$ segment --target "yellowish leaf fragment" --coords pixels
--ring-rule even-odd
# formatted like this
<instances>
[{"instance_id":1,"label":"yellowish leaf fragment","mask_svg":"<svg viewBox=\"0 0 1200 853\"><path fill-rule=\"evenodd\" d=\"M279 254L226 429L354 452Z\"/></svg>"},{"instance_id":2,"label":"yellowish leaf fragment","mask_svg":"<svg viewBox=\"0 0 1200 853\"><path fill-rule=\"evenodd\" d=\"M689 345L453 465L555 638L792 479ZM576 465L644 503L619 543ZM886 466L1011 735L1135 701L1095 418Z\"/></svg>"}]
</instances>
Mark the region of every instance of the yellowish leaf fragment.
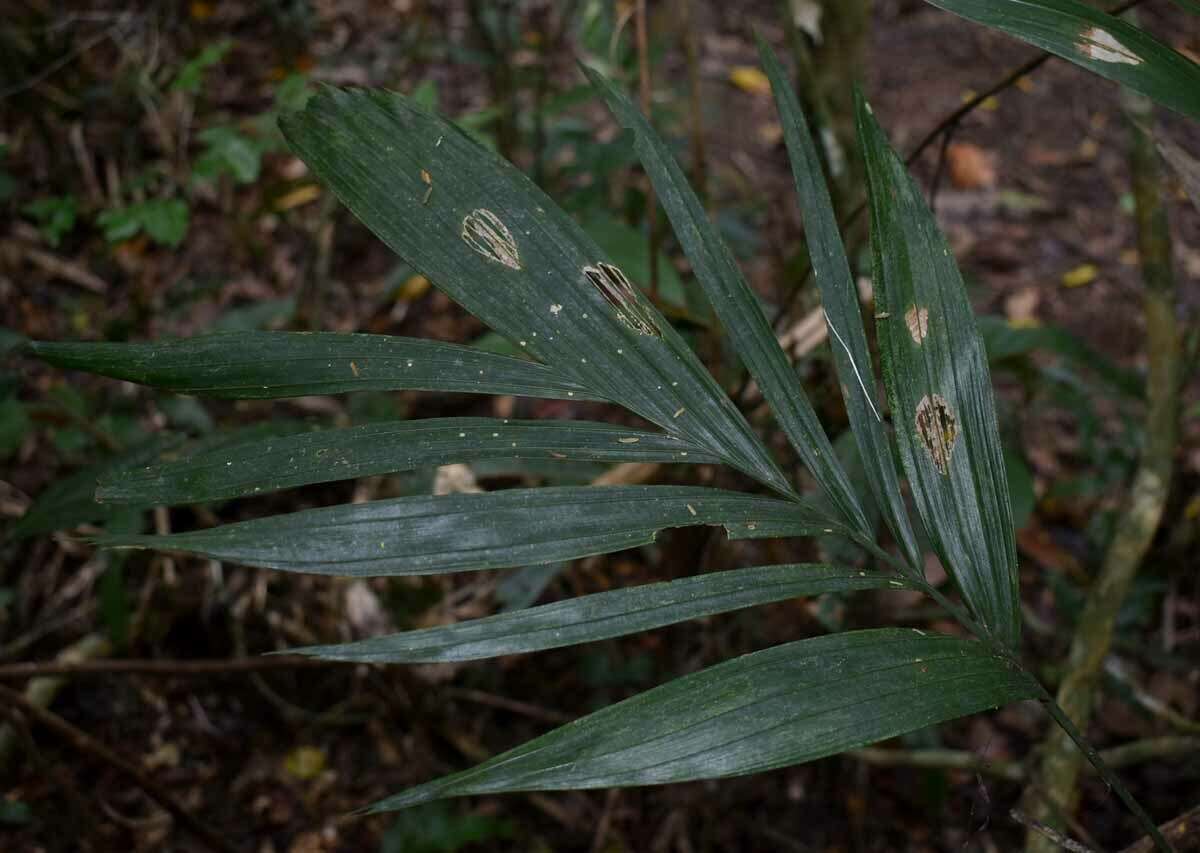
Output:
<instances>
[{"instance_id":1,"label":"yellowish leaf fragment","mask_svg":"<svg viewBox=\"0 0 1200 853\"><path fill-rule=\"evenodd\" d=\"M321 188L314 184L306 184L289 191L275 200L274 207L276 211L281 212L305 205L319 198L321 194Z\"/></svg>"},{"instance_id":2,"label":"yellowish leaf fragment","mask_svg":"<svg viewBox=\"0 0 1200 853\"><path fill-rule=\"evenodd\" d=\"M771 89L769 79L760 69L750 66L735 66L730 70L729 77L731 83L743 91L756 95L765 95L770 93Z\"/></svg>"},{"instance_id":3,"label":"yellowish leaf fragment","mask_svg":"<svg viewBox=\"0 0 1200 853\"><path fill-rule=\"evenodd\" d=\"M1085 286L1092 283L1098 277L1098 268L1092 264L1083 264L1067 272L1062 277L1062 283L1065 287L1073 288Z\"/></svg>"},{"instance_id":4,"label":"yellowish leaf fragment","mask_svg":"<svg viewBox=\"0 0 1200 853\"><path fill-rule=\"evenodd\" d=\"M284 762L284 769L291 776L297 779L305 781L316 778L326 767L326 757L324 751L319 748L311 746L300 746L288 753Z\"/></svg>"},{"instance_id":5,"label":"yellowish leaf fragment","mask_svg":"<svg viewBox=\"0 0 1200 853\"><path fill-rule=\"evenodd\" d=\"M424 275L416 274L407 278L396 292L396 301L409 302L417 300L426 294L431 286L429 280Z\"/></svg>"}]
</instances>

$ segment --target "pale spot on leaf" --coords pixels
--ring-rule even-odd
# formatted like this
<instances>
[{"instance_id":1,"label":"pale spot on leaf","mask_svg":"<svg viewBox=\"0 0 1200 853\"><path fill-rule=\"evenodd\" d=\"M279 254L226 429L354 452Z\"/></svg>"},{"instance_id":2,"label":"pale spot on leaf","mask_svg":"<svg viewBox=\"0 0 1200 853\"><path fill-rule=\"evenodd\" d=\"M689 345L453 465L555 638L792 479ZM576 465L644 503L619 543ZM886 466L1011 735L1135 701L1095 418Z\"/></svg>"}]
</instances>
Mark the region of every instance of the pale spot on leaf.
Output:
<instances>
[{"instance_id":1,"label":"pale spot on leaf","mask_svg":"<svg viewBox=\"0 0 1200 853\"><path fill-rule=\"evenodd\" d=\"M1080 41L1076 43L1077 49L1086 57L1103 62L1118 64L1140 65L1144 61L1136 53L1116 39L1110 32L1098 27L1092 27L1080 33Z\"/></svg>"},{"instance_id":2,"label":"pale spot on leaf","mask_svg":"<svg viewBox=\"0 0 1200 853\"><path fill-rule=\"evenodd\" d=\"M919 308L914 305L909 307L905 314L905 321L911 336L918 345L922 344L928 333L928 309L924 307Z\"/></svg>"},{"instance_id":3,"label":"pale spot on leaf","mask_svg":"<svg viewBox=\"0 0 1200 853\"><path fill-rule=\"evenodd\" d=\"M506 225L491 211L484 209L477 209L463 219L462 238L472 249L491 260L515 270L522 269L519 252L514 238Z\"/></svg>"}]
</instances>

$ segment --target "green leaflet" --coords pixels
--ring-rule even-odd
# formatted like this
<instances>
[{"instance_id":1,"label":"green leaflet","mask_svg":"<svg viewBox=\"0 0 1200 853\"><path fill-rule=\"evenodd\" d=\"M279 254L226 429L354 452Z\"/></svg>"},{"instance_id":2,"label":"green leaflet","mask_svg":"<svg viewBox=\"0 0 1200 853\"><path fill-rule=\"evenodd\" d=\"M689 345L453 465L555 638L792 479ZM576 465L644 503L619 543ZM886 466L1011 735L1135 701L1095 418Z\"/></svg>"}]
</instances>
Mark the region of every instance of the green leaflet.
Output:
<instances>
[{"instance_id":1,"label":"green leaflet","mask_svg":"<svg viewBox=\"0 0 1200 853\"><path fill-rule=\"evenodd\" d=\"M489 493L410 497L309 510L171 535L109 536L97 540L106 547L147 547L196 553L249 565L292 571L351 576L417 575L519 566L568 560L652 543L658 530L670 527L720 524L731 538L764 538L846 532L839 525L805 503L700 487L646 486L522 488Z\"/></svg>"},{"instance_id":2,"label":"green leaflet","mask_svg":"<svg viewBox=\"0 0 1200 853\"><path fill-rule=\"evenodd\" d=\"M858 99L858 126L868 174L879 340L885 380L901 458L917 507L936 551L976 616L1008 648L1018 648L1020 628L1017 564L1009 495L986 356L958 268L923 198L860 95Z\"/></svg>"},{"instance_id":3,"label":"green leaflet","mask_svg":"<svg viewBox=\"0 0 1200 853\"><path fill-rule=\"evenodd\" d=\"M524 175L448 122L396 93L324 90L309 100L305 110L281 118L280 126L290 146L337 195L389 247L475 315L563 377L633 411L666 430L720 455L724 461L782 493L793 494L784 476L736 407L675 331L619 269L612 267L591 238Z\"/></svg>"},{"instance_id":4,"label":"green leaflet","mask_svg":"<svg viewBox=\"0 0 1200 853\"><path fill-rule=\"evenodd\" d=\"M740 775L806 762L944 721L1038 695L1033 680L991 653L979 642L903 629L880 629L851 632L798 641L743 656L683 677L575 721L469 769L411 789L373 805L370 811L388 811L446 797L515 791L572 789L658 784Z\"/></svg>"},{"instance_id":5,"label":"green leaflet","mask_svg":"<svg viewBox=\"0 0 1200 853\"><path fill-rule=\"evenodd\" d=\"M31 353L60 368L75 369L188 394L237 399L266 399L357 391L424 390L556 398L596 399L581 386L539 363L430 340L363 334L259 332L230 332L157 343L75 343L30 342Z\"/></svg>"},{"instance_id":6,"label":"green leaflet","mask_svg":"<svg viewBox=\"0 0 1200 853\"><path fill-rule=\"evenodd\" d=\"M870 534L863 511L799 382L795 372L778 343L757 298L743 276L731 252L714 227L670 152L643 116L615 86L598 73L585 67L585 73L602 94L621 125L634 131L636 150L696 275L741 358L756 381L796 451L853 529Z\"/></svg>"},{"instance_id":7,"label":"green leaflet","mask_svg":"<svg viewBox=\"0 0 1200 853\"><path fill-rule=\"evenodd\" d=\"M710 615L802 596L870 589L909 588L908 584L891 573L870 572L823 564L796 564L758 567L714 573L600 593L455 624L368 639L358 642L288 650L327 659L376 663L462 661L550 649L640 632Z\"/></svg>"},{"instance_id":8,"label":"green leaflet","mask_svg":"<svg viewBox=\"0 0 1200 853\"><path fill-rule=\"evenodd\" d=\"M922 567L921 554L901 494L890 441L878 403L877 386L854 283L830 197L803 111L774 52L759 38L758 45L760 58L770 79L780 117L804 222L809 252L826 317L835 362L852 429L872 492L910 567Z\"/></svg>"},{"instance_id":9,"label":"green leaflet","mask_svg":"<svg viewBox=\"0 0 1200 853\"><path fill-rule=\"evenodd\" d=\"M193 503L265 492L315 483L358 478L436 465L490 459L710 463L718 461L714 455L673 436L601 423L581 421L524 421L483 418L436 418L411 421L381 423L268 438L193 454L174 461L113 472L98 486L97 499L104 502L155 504Z\"/></svg>"},{"instance_id":10,"label":"green leaflet","mask_svg":"<svg viewBox=\"0 0 1200 853\"><path fill-rule=\"evenodd\" d=\"M930 4L1007 33L1127 87L1192 118L1200 118L1200 66L1132 24L1076 0L927 0Z\"/></svg>"}]
</instances>

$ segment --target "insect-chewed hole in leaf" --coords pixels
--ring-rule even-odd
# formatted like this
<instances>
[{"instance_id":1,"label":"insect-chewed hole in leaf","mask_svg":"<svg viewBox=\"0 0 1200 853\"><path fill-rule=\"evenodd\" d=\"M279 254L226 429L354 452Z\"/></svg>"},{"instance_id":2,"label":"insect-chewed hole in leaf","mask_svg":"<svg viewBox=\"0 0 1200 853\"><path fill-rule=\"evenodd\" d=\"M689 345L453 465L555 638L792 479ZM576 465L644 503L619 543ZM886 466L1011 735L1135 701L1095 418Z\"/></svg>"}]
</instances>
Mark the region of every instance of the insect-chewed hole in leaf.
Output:
<instances>
[{"instance_id":1,"label":"insect-chewed hole in leaf","mask_svg":"<svg viewBox=\"0 0 1200 853\"><path fill-rule=\"evenodd\" d=\"M1080 41L1076 43L1076 47L1085 56L1095 60L1109 63L1139 65L1143 62L1142 58L1118 40L1109 32L1099 27L1092 27L1083 31L1080 35Z\"/></svg>"},{"instance_id":2,"label":"insect-chewed hole in leaf","mask_svg":"<svg viewBox=\"0 0 1200 853\"><path fill-rule=\"evenodd\" d=\"M905 321L911 336L916 344L921 345L928 334L928 317L929 313L927 308L911 305L905 313Z\"/></svg>"},{"instance_id":3,"label":"insect-chewed hole in leaf","mask_svg":"<svg viewBox=\"0 0 1200 853\"><path fill-rule=\"evenodd\" d=\"M599 261L595 267L589 266L583 269L584 274L614 309L617 319L638 334L659 337L661 333L653 315L640 297L635 287L625 274L618 267Z\"/></svg>"},{"instance_id":4,"label":"insect-chewed hole in leaf","mask_svg":"<svg viewBox=\"0 0 1200 853\"><path fill-rule=\"evenodd\" d=\"M958 420L948 403L940 394L925 395L918 404L915 415L915 423L917 434L930 458L940 474L947 476L952 453L960 432Z\"/></svg>"},{"instance_id":5,"label":"insect-chewed hole in leaf","mask_svg":"<svg viewBox=\"0 0 1200 853\"><path fill-rule=\"evenodd\" d=\"M475 251L491 260L515 270L522 269L519 252L514 237L508 228L494 213L486 209L477 209L464 218L462 226L462 239Z\"/></svg>"}]
</instances>

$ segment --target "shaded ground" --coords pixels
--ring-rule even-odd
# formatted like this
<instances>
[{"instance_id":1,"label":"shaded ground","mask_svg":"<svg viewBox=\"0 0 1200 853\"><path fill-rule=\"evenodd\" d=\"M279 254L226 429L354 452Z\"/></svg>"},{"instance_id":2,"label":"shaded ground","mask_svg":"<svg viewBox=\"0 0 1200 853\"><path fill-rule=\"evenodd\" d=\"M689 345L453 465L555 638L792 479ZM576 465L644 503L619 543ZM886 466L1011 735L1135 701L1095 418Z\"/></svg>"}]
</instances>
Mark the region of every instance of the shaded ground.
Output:
<instances>
[{"instance_id":1,"label":"shaded ground","mask_svg":"<svg viewBox=\"0 0 1200 853\"><path fill-rule=\"evenodd\" d=\"M310 184L301 165L280 150L267 151L256 179L193 181L202 130L264 114L289 72L337 83L413 88L434 80L441 109L459 117L493 106L496 78L480 60L488 46L461 3L324 2L272 4L270 14L225 3L143 15L100 39L117 18L75 20L66 31L35 7L28 30L11 31L6 94L64 55L62 69L0 100L7 170L20 188L0 237L0 324L34 338L144 339L206 332L239 310L283 300L261 323L476 341L485 329L423 283ZM207 824L247 851L377 850L390 828L395 850L421 850L417 837L435 827L484 836L475 849L635 851L782 850L1008 850L1021 832L1005 817L1020 788L965 772L881 768L843 757L744 779L647 789L472 799L405 816L343 817L379 796L475 762L602 705L733 655L830 629L936 619L901 595L861 595L849 600L787 603L588 647L469 666L311 670L197 679L118 676L71 681L52 704L55 711L134 761ZM982 312L1065 328L1121 367L1140 368L1144 358L1123 132L1113 87L1058 62L970 116L954 140L978 146L995 171L994 187L965 188L943 179L937 207ZM173 659L223 658L484 614L494 608L495 578L442 578L365 584L260 572L188 558L140 555L123 563L131 639L125 657ZM1095 568L1138 439L1134 406L1074 363L1041 356L1012 370L999 369L1005 433L1030 470L1037 508L1021 535L1024 597L1035 623L1026 650L1053 681L1080 586ZM793 276L801 229L769 98L730 85L730 68L755 64L752 28L781 44L774 3L696 3L711 199L756 285L771 297ZM35 748L14 750L2 767L8 798L28 805L29 819L0 828L5 850L200 849L121 777L35 730ZM967 92L990 84L1031 50L918 3L878 3L867 90L898 147L905 151ZM22 400L43 405L8 461L0 511L15 518L55 476L145 432L204 419L200 414L124 384L66 376L18 361ZM1154 696L1195 717L1200 639L1194 558L1200 437L1192 417L1180 455L1177 497L1122 636L1126 664ZM75 539L60 535L4 545L9 598L0 626L3 661L47 660L84 635L113 624L100 578L112 565ZM534 84L521 88L514 154L576 212L639 216L639 179L604 162L592 140L611 141L613 126L596 104L584 103L538 135ZM553 582L542 601L735 565L814 558L816 545L726 543L675 530L650 549L580 562ZM628 418L616 410L555 402L412 394L375 398L205 405L224 425L287 417L336 422L456 414ZM947 745L998 760L1024 758L1045 725L1037 709L1019 705L903 739L904 748ZM523 74L546 62L549 92L569 91L588 40L573 30L554 45L554 6L532 3L507 54ZM178 249L161 248L145 233L109 244L88 217L105 208L165 196L187 198L191 222ZM1200 800L1200 761L1194 753L1124 771L1137 796L1163 820ZM217 508L222 520L400 493L424 484L395 477L304 489ZM655 13L659 122L685 145L686 71L672 15ZM1092 731L1101 747L1170 731L1112 689ZM1113 849L1134 837L1129 818L1094 780L1080 814L1096 841ZM21 208L31 197L76 194L82 222L53 248ZM1189 308L1197 307L1200 219L1182 203L1174 208L1180 278ZM815 350L801 371L833 433L845 427L824 350ZM178 66L225 35L236 40L196 93L170 91ZM1200 55L1200 27L1155 3L1142 20L1178 47ZM183 509L155 514L160 530L213 522L212 513ZM488 489L535 481L538 472L476 473ZM1088 263L1096 274L1076 288L1062 282ZM934 149L916 167L926 181L937 171ZM805 293L797 317L816 303Z\"/></svg>"}]
</instances>

